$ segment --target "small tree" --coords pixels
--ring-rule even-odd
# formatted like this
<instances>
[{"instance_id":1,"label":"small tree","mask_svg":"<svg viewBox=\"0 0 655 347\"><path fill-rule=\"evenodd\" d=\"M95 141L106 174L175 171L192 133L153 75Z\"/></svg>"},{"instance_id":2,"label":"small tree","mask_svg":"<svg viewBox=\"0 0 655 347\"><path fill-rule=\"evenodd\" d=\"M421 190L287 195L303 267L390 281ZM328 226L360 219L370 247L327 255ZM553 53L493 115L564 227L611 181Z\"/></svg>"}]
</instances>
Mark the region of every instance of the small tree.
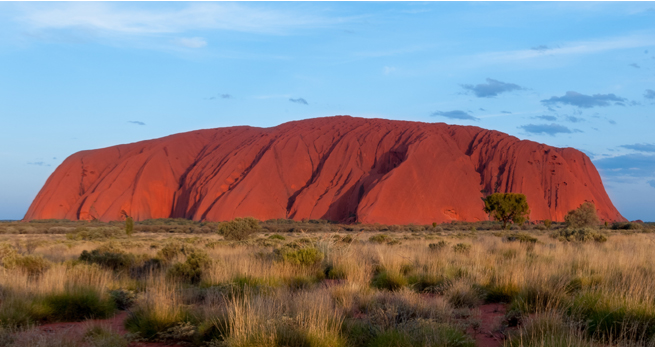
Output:
<instances>
[{"instance_id":1,"label":"small tree","mask_svg":"<svg viewBox=\"0 0 655 347\"><path fill-rule=\"evenodd\" d=\"M565 217L565 222L568 228L572 228L593 227L597 227L600 222L596 212L596 206L591 202L585 202L576 209L569 211Z\"/></svg>"},{"instance_id":2,"label":"small tree","mask_svg":"<svg viewBox=\"0 0 655 347\"><path fill-rule=\"evenodd\" d=\"M549 219L545 219L544 222L544 226L547 228L545 229L550 229L552 225L552 221Z\"/></svg>"},{"instance_id":3,"label":"small tree","mask_svg":"<svg viewBox=\"0 0 655 347\"><path fill-rule=\"evenodd\" d=\"M133 218L128 216L126 219L125 226L126 233L129 237L130 236L133 234L134 224Z\"/></svg>"},{"instance_id":4,"label":"small tree","mask_svg":"<svg viewBox=\"0 0 655 347\"><path fill-rule=\"evenodd\" d=\"M484 210L487 213L492 215L494 219L503 222L503 229L507 229L507 225L510 221L516 224L521 224L525 222L530 212L525 195L517 193L494 193L482 199L485 203Z\"/></svg>"}]
</instances>

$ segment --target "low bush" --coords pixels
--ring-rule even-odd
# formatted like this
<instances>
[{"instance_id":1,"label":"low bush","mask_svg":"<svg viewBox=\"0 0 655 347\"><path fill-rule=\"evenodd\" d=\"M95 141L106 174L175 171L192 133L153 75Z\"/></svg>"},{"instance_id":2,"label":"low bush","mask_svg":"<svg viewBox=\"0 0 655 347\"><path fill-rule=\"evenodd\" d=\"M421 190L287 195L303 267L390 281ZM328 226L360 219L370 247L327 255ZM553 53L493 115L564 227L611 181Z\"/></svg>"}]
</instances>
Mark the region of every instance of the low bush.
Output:
<instances>
[{"instance_id":1,"label":"low bush","mask_svg":"<svg viewBox=\"0 0 655 347\"><path fill-rule=\"evenodd\" d=\"M276 251L283 261L292 264L300 266L312 266L322 261L324 257L324 255L321 251L314 247L303 247L299 248L289 247L283 247Z\"/></svg>"},{"instance_id":2,"label":"low bush","mask_svg":"<svg viewBox=\"0 0 655 347\"><path fill-rule=\"evenodd\" d=\"M272 240L281 240L283 241L287 239L283 236L278 234L272 234L274 235L270 235L268 238Z\"/></svg>"},{"instance_id":3,"label":"low bush","mask_svg":"<svg viewBox=\"0 0 655 347\"><path fill-rule=\"evenodd\" d=\"M451 305L456 308L473 308L479 306L482 302L482 296L479 290L477 290L470 285L462 282L458 282L449 288L445 293L446 298Z\"/></svg>"},{"instance_id":4,"label":"low bush","mask_svg":"<svg viewBox=\"0 0 655 347\"><path fill-rule=\"evenodd\" d=\"M599 346L585 338L575 326L567 325L562 317L552 313L547 314L539 314L530 319L519 331L511 335L509 339L506 341L505 346L510 347L551 346L584 347L594 347Z\"/></svg>"},{"instance_id":5,"label":"low bush","mask_svg":"<svg viewBox=\"0 0 655 347\"><path fill-rule=\"evenodd\" d=\"M204 272L208 269L212 262L208 255L203 251L195 249L195 250L188 252L185 262L175 264L168 270L167 275L170 278L179 281L195 284L199 283L202 278Z\"/></svg>"},{"instance_id":6,"label":"low bush","mask_svg":"<svg viewBox=\"0 0 655 347\"><path fill-rule=\"evenodd\" d=\"M596 230L591 228L580 228L576 229L568 228L562 229L556 232L551 235L552 237L564 242L586 242L593 241L601 243L607 241L607 237Z\"/></svg>"},{"instance_id":7,"label":"low bush","mask_svg":"<svg viewBox=\"0 0 655 347\"><path fill-rule=\"evenodd\" d=\"M452 284L450 280L441 275L434 274L430 273L421 273L408 276L408 282L413 290L419 293L432 293L443 294Z\"/></svg>"},{"instance_id":8,"label":"low bush","mask_svg":"<svg viewBox=\"0 0 655 347\"><path fill-rule=\"evenodd\" d=\"M113 314L116 308L112 299L108 296L102 296L95 288L80 286L67 286L63 292L57 293L47 294L36 299L31 310L33 315L37 320L58 321L80 321L95 318L107 318Z\"/></svg>"},{"instance_id":9,"label":"low bush","mask_svg":"<svg viewBox=\"0 0 655 347\"><path fill-rule=\"evenodd\" d=\"M528 234L522 233L518 233L514 234L511 234L504 237L505 242L515 242L517 241L521 243L533 244L537 243L538 239Z\"/></svg>"},{"instance_id":10,"label":"low bush","mask_svg":"<svg viewBox=\"0 0 655 347\"><path fill-rule=\"evenodd\" d=\"M4 261L4 266L9 269L17 268L25 272L31 276L36 276L41 274L48 270L51 266L50 262L39 255L17 255L16 255L8 259L6 258Z\"/></svg>"},{"instance_id":11,"label":"low bush","mask_svg":"<svg viewBox=\"0 0 655 347\"><path fill-rule=\"evenodd\" d=\"M221 235L227 240L240 241L245 240L249 238L254 234L260 231L260 227L259 223L256 219L249 217L244 218L235 218L234 220L227 222L223 222L219 224L217 232Z\"/></svg>"},{"instance_id":12,"label":"low bush","mask_svg":"<svg viewBox=\"0 0 655 347\"><path fill-rule=\"evenodd\" d=\"M136 258L133 254L124 252L114 249L96 249L89 252L85 250L79 255L79 260L91 264L96 264L114 271L127 271L136 263Z\"/></svg>"},{"instance_id":13,"label":"low bush","mask_svg":"<svg viewBox=\"0 0 655 347\"><path fill-rule=\"evenodd\" d=\"M118 310L124 310L128 309L134 305L136 297L136 295L133 291L120 289L114 290L108 292Z\"/></svg>"},{"instance_id":14,"label":"low bush","mask_svg":"<svg viewBox=\"0 0 655 347\"><path fill-rule=\"evenodd\" d=\"M385 234L378 234L370 237L369 240L370 242L379 243L379 244L387 242L391 240L391 239L392 238Z\"/></svg>"},{"instance_id":15,"label":"low bush","mask_svg":"<svg viewBox=\"0 0 655 347\"><path fill-rule=\"evenodd\" d=\"M408 281L401 273L384 270L380 270L373 278L371 284L375 288L388 290L393 291L397 291L408 285Z\"/></svg>"},{"instance_id":16,"label":"low bush","mask_svg":"<svg viewBox=\"0 0 655 347\"><path fill-rule=\"evenodd\" d=\"M643 228L641 224L633 222L616 222L612 224L611 229L616 230L639 230Z\"/></svg>"},{"instance_id":17,"label":"low bush","mask_svg":"<svg viewBox=\"0 0 655 347\"><path fill-rule=\"evenodd\" d=\"M574 319L578 319L585 322L585 327L589 336L598 337L607 341L621 339L625 339L639 341L651 341L655 336L655 311L652 306L652 303L644 303L640 305L632 307L627 306L620 298L613 298L609 296L598 293L589 292L579 295L574 299L567 312Z\"/></svg>"},{"instance_id":18,"label":"low bush","mask_svg":"<svg viewBox=\"0 0 655 347\"><path fill-rule=\"evenodd\" d=\"M470 251L472 247L470 244L460 243L457 244L453 246L453 251L456 253L461 253L468 254Z\"/></svg>"},{"instance_id":19,"label":"low bush","mask_svg":"<svg viewBox=\"0 0 655 347\"><path fill-rule=\"evenodd\" d=\"M428 246L431 251L440 251L447 247L448 243L444 240L442 240L436 243L430 243Z\"/></svg>"},{"instance_id":20,"label":"low bush","mask_svg":"<svg viewBox=\"0 0 655 347\"><path fill-rule=\"evenodd\" d=\"M164 332L173 327L188 320L188 313L181 311L175 314L161 314L154 310L143 307L139 307L130 313L124 323L126 329L132 333L136 333L142 338L149 340L156 340L159 333Z\"/></svg>"},{"instance_id":21,"label":"low bush","mask_svg":"<svg viewBox=\"0 0 655 347\"><path fill-rule=\"evenodd\" d=\"M346 268L342 265L339 264L334 266L333 265L329 265L325 268L324 272L326 278L334 280L342 280L347 278L347 272Z\"/></svg>"}]
</instances>

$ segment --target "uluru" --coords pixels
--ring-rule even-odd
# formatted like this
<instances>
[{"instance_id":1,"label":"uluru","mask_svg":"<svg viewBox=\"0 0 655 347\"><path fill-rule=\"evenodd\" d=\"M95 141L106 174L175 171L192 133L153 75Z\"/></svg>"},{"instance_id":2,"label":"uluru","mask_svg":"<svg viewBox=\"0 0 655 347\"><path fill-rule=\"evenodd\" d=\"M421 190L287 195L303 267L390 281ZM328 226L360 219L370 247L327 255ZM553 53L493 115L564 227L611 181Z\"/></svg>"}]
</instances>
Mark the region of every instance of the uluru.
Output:
<instances>
[{"instance_id":1,"label":"uluru","mask_svg":"<svg viewBox=\"0 0 655 347\"><path fill-rule=\"evenodd\" d=\"M137 220L156 218L184 218L196 220L220 221L249 216L262 220L282 218L295 219L325 219L330 221L393 224L424 224L454 221L478 221L490 219L483 211L482 197L493 192L525 193L531 210L530 219L562 221L567 212L587 201L593 202L601 219L607 221L625 221L613 205L591 160L582 152L572 148L557 148L517 138L500 132L469 126L336 116L295 121L268 128L241 126L193 131L150 140L75 153L67 158L51 175L30 206L24 219L120 220L130 216Z\"/></svg>"}]
</instances>

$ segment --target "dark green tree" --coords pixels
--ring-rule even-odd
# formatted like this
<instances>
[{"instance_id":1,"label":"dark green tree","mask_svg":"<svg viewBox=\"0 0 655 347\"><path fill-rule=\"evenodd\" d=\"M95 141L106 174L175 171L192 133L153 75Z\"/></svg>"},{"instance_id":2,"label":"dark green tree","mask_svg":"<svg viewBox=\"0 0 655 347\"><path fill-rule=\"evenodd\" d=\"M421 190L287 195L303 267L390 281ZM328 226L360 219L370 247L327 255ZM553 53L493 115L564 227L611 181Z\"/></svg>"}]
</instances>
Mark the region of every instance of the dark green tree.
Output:
<instances>
[{"instance_id":1,"label":"dark green tree","mask_svg":"<svg viewBox=\"0 0 655 347\"><path fill-rule=\"evenodd\" d=\"M130 236L133 234L134 224L133 218L128 216L126 219L125 226L126 233L129 237Z\"/></svg>"},{"instance_id":2,"label":"dark green tree","mask_svg":"<svg viewBox=\"0 0 655 347\"><path fill-rule=\"evenodd\" d=\"M494 193L482 199L485 205L484 210L485 212L493 216L494 219L503 222L503 229L507 229L507 225L510 221L516 224L523 224L527 219L530 212L527 200L524 194L516 193Z\"/></svg>"}]
</instances>

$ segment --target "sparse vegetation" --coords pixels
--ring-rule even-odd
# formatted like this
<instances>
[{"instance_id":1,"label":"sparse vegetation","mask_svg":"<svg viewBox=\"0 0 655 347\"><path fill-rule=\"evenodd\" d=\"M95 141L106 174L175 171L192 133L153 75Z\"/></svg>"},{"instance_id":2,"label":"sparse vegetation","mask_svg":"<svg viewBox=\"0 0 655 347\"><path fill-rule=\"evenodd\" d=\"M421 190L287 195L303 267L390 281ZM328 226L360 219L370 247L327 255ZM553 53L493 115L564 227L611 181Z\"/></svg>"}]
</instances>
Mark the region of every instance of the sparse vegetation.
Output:
<instances>
[{"instance_id":1,"label":"sparse vegetation","mask_svg":"<svg viewBox=\"0 0 655 347\"><path fill-rule=\"evenodd\" d=\"M499 303L508 309L503 321L508 346L531 346L570 345L592 347L606 345L646 346L655 339L655 269L651 246L655 237L648 223L616 224L609 228L569 227L554 222L550 231L526 224L524 230L504 231L500 222L452 223L434 226L349 226L326 234L324 230L343 226L316 222L262 222L259 238L229 238L213 233L221 224L166 220L159 222L135 222L133 237L69 237L65 234L103 234L98 230L114 230L112 224L60 222L34 223L43 231L54 229L57 233L0 235L0 344L10 346L127 346L131 339L197 346L450 346L473 347L471 332L479 328L478 308L484 303ZM130 334L126 336L99 325L90 325L77 337L51 334L49 340L29 326L36 324L109 318L121 310L128 310L125 325ZM139 227L207 229L211 232L156 233L141 231ZM300 225L309 227L303 232L289 231ZM389 241L403 241L390 247Z\"/></svg>"}]
</instances>

